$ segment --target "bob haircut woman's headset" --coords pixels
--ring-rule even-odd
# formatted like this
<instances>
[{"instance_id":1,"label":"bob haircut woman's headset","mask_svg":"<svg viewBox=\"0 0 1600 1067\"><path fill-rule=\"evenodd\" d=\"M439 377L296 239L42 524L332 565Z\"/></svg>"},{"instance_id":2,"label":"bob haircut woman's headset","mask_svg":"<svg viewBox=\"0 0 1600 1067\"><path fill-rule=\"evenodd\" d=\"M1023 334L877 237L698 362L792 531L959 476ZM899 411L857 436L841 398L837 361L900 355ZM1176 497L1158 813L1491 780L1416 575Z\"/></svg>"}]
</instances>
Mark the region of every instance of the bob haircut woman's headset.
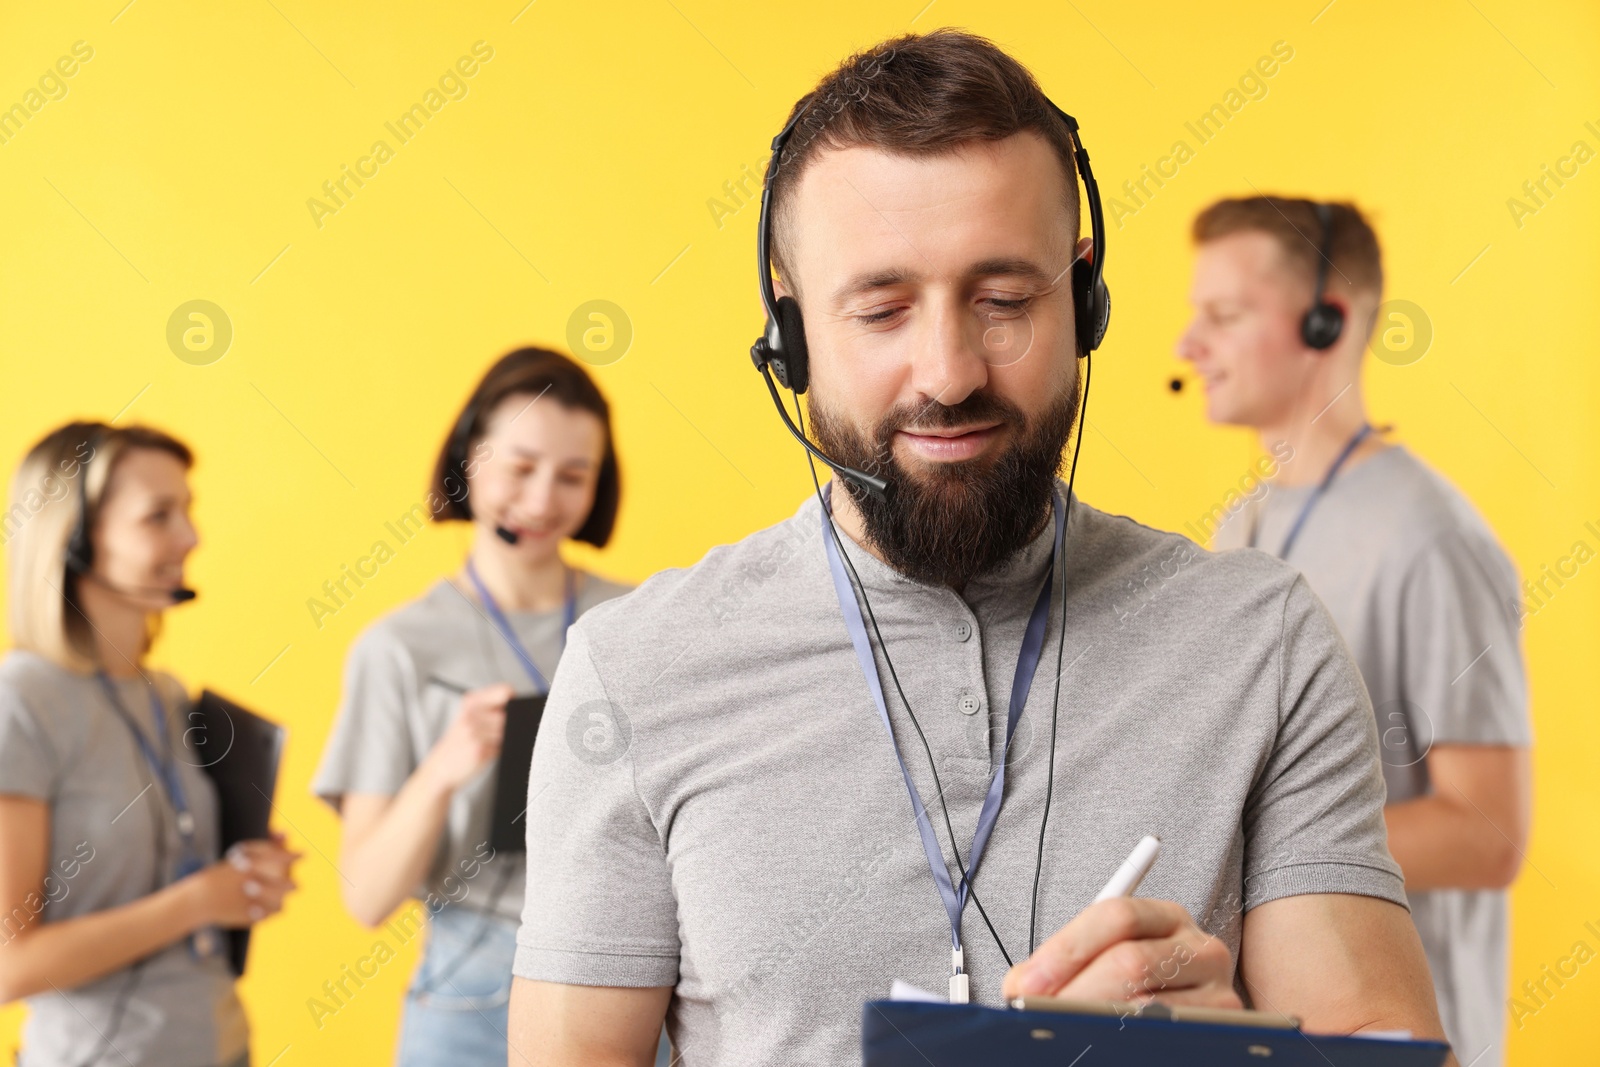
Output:
<instances>
[{"instance_id":1,"label":"bob haircut woman's headset","mask_svg":"<svg viewBox=\"0 0 1600 1067\"><path fill-rule=\"evenodd\" d=\"M432 509L433 521L472 520L466 479L475 462L470 456L472 445L484 437L490 415L507 397L525 395L532 401L558 403L567 408L591 412L601 420L605 441L592 510L572 539L600 547L607 545L615 524L621 495L619 467L612 432L608 403L586 371L568 356L544 348L524 347L503 355L486 373L463 408L438 454L430 487L432 497L443 505Z\"/></svg>"}]
</instances>

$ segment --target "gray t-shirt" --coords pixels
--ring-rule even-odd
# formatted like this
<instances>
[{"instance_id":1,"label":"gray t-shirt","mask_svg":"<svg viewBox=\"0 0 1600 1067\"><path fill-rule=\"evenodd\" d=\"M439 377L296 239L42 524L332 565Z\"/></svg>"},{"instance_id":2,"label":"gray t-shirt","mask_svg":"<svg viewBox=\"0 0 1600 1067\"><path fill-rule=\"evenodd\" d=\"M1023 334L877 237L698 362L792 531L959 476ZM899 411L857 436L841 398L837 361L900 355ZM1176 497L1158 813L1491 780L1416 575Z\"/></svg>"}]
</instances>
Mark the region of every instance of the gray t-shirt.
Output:
<instances>
[{"instance_id":1,"label":"gray t-shirt","mask_svg":"<svg viewBox=\"0 0 1600 1067\"><path fill-rule=\"evenodd\" d=\"M1375 710L1388 801L1398 802L1430 793L1426 755L1437 744L1528 746L1531 742L1527 690L1515 605L1520 602L1516 569L1480 515L1460 493L1401 446L1392 446L1339 473L1309 514L1288 558L1324 602L1359 665ZM1507 980L1508 903L1504 890L1437 890L1409 894L1412 913L1432 968L1444 1028L1463 1064L1492 1067L1502 1062ZM1313 487L1270 488L1259 504L1257 547L1277 553ZM1226 519L1215 536L1218 549L1245 544L1253 510L1247 506Z\"/></svg>"},{"instance_id":2,"label":"gray t-shirt","mask_svg":"<svg viewBox=\"0 0 1600 1067\"><path fill-rule=\"evenodd\" d=\"M478 604L449 581L440 579L426 594L371 624L354 643L347 659L343 700L312 785L313 792L337 809L344 793L396 794L455 718L461 695L436 680L471 689L507 682L521 695L535 692L531 677ZM457 903L481 910L493 904L493 912L514 923L521 913L524 877L520 858L504 869L487 846L493 805L494 767L492 763L456 791L449 807L446 828L424 884L414 890L417 900ZM507 612L508 621L545 679L552 678L561 657L563 610L558 608L543 612ZM632 588L586 573L575 594L579 616L600 602L625 594Z\"/></svg>"},{"instance_id":3,"label":"gray t-shirt","mask_svg":"<svg viewBox=\"0 0 1600 1067\"><path fill-rule=\"evenodd\" d=\"M950 929L918 836L911 803L849 638L824 555L817 498L809 496L789 519L708 553L695 567L658 572L623 602L598 608L573 629L536 745L530 784L528 890L513 972L524 978L579 985L675 986L667 1026L682 1062L700 1067L857 1062L863 1001L886 997L894 977L943 992L950 972ZM1305 893L1361 893L1405 904L1400 876L1386 849L1376 731L1361 680L1324 610L1293 570L1259 553L1209 554L1186 539L1074 504L1066 540L1067 616L1052 804L1039 895L1037 940L1042 941L1089 903L1143 834L1159 835L1164 848L1140 895L1176 900L1237 955L1244 911L1276 898ZM1002 568L956 592L901 576L841 534L931 750L964 858L1002 741L1016 658L1049 559L1053 523ZM1045 789L1062 583L1058 573L1042 659L1008 757L1004 804L976 880L977 894L1014 960L1029 954L1029 901ZM928 760L874 641L896 735L958 882ZM997 1005L1006 965L975 906L966 907L962 929L973 1000Z\"/></svg>"},{"instance_id":4,"label":"gray t-shirt","mask_svg":"<svg viewBox=\"0 0 1600 1067\"><path fill-rule=\"evenodd\" d=\"M9 941L27 924L57 922L128 904L158 888L157 833L166 834L164 883L173 878L181 842L162 786L94 676L73 672L28 651L12 650L0 663L0 793L41 799L49 805L50 834L48 866L43 889L0 918L0 942ZM128 967L73 989L31 996L20 1061L32 1067L89 1063L96 1065L159 1064L174 1067L213 1067L245 1053L248 1027L224 954L195 959L185 938L149 957L133 986ZM178 776L196 822L197 848L206 863L217 859L218 820L215 790L186 738L190 700L172 675L147 670L165 705ZM125 708L158 753L146 682L138 677L112 679ZM122 1018L108 1048L99 1035L111 1033L114 1009L124 989L129 990Z\"/></svg>"}]
</instances>

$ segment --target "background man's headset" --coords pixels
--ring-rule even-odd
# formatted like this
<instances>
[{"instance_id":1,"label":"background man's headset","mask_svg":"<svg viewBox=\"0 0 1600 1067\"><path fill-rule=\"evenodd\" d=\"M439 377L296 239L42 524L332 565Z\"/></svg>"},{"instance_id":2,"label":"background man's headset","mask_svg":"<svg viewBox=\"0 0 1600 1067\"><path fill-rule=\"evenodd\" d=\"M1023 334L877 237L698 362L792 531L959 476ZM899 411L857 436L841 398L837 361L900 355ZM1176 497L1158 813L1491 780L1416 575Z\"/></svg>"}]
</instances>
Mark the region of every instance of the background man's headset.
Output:
<instances>
[{"instance_id":1,"label":"background man's headset","mask_svg":"<svg viewBox=\"0 0 1600 1067\"><path fill-rule=\"evenodd\" d=\"M1332 219L1330 206L1321 202L1313 202L1313 207L1321 227L1321 235L1318 248L1317 274L1312 305L1303 315L1300 324L1300 335L1305 344L1315 350L1324 351L1336 344L1342 333L1345 316L1342 308L1325 300L1327 273L1331 261ZM1169 381L1169 389L1175 394L1181 392L1185 385L1185 376L1173 375Z\"/></svg>"},{"instance_id":2,"label":"background man's headset","mask_svg":"<svg viewBox=\"0 0 1600 1067\"><path fill-rule=\"evenodd\" d=\"M772 228L771 192L786 144L808 107L796 114L772 141L772 152L764 180L758 236L758 260L760 291L767 318L764 334L751 346L752 361L765 380L774 403L786 427L808 453L874 497L886 500L893 486L885 480L830 459L813 444L791 418L780 397L773 376L795 394L796 415L803 419L798 398L809 386L809 359L800 306L792 296L776 297L770 255ZM1091 262L1075 257L1071 269L1078 355L1086 357L1101 344L1109 323L1110 299L1104 279L1105 229L1098 187L1075 119L1046 98L1046 103L1070 131L1078 174L1083 180L1090 215L1093 244ZM1015 964L984 909L961 856L931 749L900 683L867 595L829 513L830 530L839 554L849 568L853 588L858 591L901 702L905 706L925 750L956 863L971 898L1008 966ZM1029 955L1035 946L1038 893L1046 830L1053 791L1055 751L1066 624L1065 547L1063 542L1053 571L1061 573L1062 593L1046 794L1040 826L1030 909ZM1087 409L1091 361L1086 358L1082 405L1067 488L1066 525L1070 528L1072 490ZM810 473L821 505L822 493L813 464Z\"/></svg>"},{"instance_id":3,"label":"background man's headset","mask_svg":"<svg viewBox=\"0 0 1600 1067\"><path fill-rule=\"evenodd\" d=\"M1319 351L1331 348L1341 336L1345 317L1342 307L1325 301L1325 291L1331 251L1332 227L1331 209L1326 203L1316 202L1313 207L1321 226L1321 236L1318 250L1317 275L1312 305L1303 315L1300 326L1301 337L1308 346Z\"/></svg>"}]
</instances>

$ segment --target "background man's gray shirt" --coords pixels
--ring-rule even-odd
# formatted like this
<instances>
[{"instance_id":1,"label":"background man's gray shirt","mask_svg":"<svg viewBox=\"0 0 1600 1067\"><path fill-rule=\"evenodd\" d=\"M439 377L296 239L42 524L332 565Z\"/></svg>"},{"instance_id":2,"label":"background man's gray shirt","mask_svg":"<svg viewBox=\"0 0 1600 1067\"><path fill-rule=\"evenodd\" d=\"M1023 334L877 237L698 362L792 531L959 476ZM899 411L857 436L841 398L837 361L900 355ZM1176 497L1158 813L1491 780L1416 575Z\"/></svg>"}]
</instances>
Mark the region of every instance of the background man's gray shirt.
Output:
<instances>
[{"instance_id":1,"label":"background man's gray shirt","mask_svg":"<svg viewBox=\"0 0 1600 1067\"><path fill-rule=\"evenodd\" d=\"M595 608L573 628L541 727L530 780L527 893L514 969L520 977L567 984L676 987L667 1026L686 1066L858 1062L862 1002L885 997L894 977L943 991L950 971L950 929L919 840L911 803L848 636L825 559L815 496L784 521L710 553L694 567L659 572L633 593ZM1238 956L1243 910L1296 893L1366 894L1405 904L1400 877L1386 849L1375 726L1359 676L1325 611L1292 569L1258 552L1211 555L1185 539L1074 503L1066 543L1067 619L1054 790L1040 891L1037 940L1043 940L1085 907L1143 834L1160 835L1164 850L1139 894L1178 901ZM1053 523L999 572L971 581L963 594L903 577L841 535L866 588L901 682L926 734L964 857L1001 743L1017 652L1048 561ZM1012 746L1003 807L976 881L977 893L1014 961L1029 955L1029 901L1047 770L1062 575L1058 573L1043 657ZM996 1005L1007 966L974 906L966 907L962 930L974 1001ZM877 650L896 733L954 872L929 762Z\"/></svg>"},{"instance_id":2,"label":"background man's gray shirt","mask_svg":"<svg viewBox=\"0 0 1600 1067\"><path fill-rule=\"evenodd\" d=\"M1529 745L1531 732L1516 605L1521 601L1516 570L1485 522L1461 494L1400 445L1378 452L1338 475L1308 517L1288 557L1326 605L1359 665L1375 709L1388 802L1399 802L1431 793L1426 756L1433 744ZM1432 970L1444 1028L1463 1064L1492 1067L1502 1062L1507 979L1508 903L1504 890L1437 890L1409 894L1412 912ZM1259 501L1258 547L1277 554L1312 487L1273 488ZM1223 523L1214 542L1220 550L1247 543L1252 507L1244 507Z\"/></svg>"}]
</instances>

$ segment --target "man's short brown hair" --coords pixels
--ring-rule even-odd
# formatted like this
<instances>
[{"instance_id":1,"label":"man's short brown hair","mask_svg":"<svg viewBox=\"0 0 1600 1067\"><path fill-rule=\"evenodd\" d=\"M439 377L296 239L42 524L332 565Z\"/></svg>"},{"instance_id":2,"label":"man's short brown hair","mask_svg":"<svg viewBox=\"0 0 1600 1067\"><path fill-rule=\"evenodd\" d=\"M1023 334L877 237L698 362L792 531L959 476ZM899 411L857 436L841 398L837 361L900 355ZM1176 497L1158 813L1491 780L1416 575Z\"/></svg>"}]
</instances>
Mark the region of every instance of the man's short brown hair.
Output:
<instances>
[{"instance_id":1,"label":"man's short brown hair","mask_svg":"<svg viewBox=\"0 0 1600 1067\"><path fill-rule=\"evenodd\" d=\"M1308 291L1315 283L1323 235L1314 200L1271 196L1219 200L1202 211L1194 220L1191 234L1196 245L1241 232L1264 232L1275 238L1291 270L1304 279ZM1373 229L1356 204L1345 202L1329 202L1328 288L1382 296L1383 276L1380 245Z\"/></svg>"},{"instance_id":2,"label":"man's short brown hair","mask_svg":"<svg viewBox=\"0 0 1600 1067\"><path fill-rule=\"evenodd\" d=\"M780 276L794 289L788 258L788 207L805 168L821 150L866 146L912 155L944 155L974 141L997 141L1029 129L1043 135L1061 160L1065 173L1074 248L1079 228L1079 198L1072 137L1029 71L987 39L957 29L942 29L890 39L850 57L793 106L789 118L805 113L796 125L781 157L770 195L773 224L772 258Z\"/></svg>"}]
</instances>

